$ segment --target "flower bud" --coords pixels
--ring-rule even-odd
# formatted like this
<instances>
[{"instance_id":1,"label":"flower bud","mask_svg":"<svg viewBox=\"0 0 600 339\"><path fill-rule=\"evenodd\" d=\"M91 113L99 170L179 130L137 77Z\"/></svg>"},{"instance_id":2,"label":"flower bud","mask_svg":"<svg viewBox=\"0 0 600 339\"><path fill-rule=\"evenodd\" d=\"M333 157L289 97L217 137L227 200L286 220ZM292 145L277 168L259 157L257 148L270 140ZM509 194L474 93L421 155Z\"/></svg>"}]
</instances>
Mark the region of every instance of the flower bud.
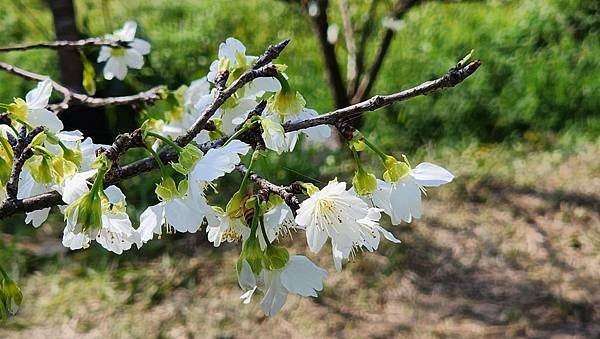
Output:
<instances>
[{"instance_id":1,"label":"flower bud","mask_svg":"<svg viewBox=\"0 0 600 339\"><path fill-rule=\"evenodd\" d=\"M282 269L287 263L289 259L289 252L285 248L277 246L271 245L269 244L266 249L264 255L264 266L269 270L273 270Z\"/></svg>"},{"instance_id":2,"label":"flower bud","mask_svg":"<svg viewBox=\"0 0 600 339\"><path fill-rule=\"evenodd\" d=\"M176 185L175 181L169 176L160 181L162 182L158 184L156 186L155 192L161 201L168 201L173 199L180 195Z\"/></svg>"},{"instance_id":3,"label":"flower bud","mask_svg":"<svg viewBox=\"0 0 600 339\"><path fill-rule=\"evenodd\" d=\"M179 154L179 158L177 163L172 163L171 166L178 172L184 175L188 175L192 170L197 161L198 161L202 158L203 154L199 148L192 144L187 144L182 150Z\"/></svg>"},{"instance_id":4,"label":"flower bud","mask_svg":"<svg viewBox=\"0 0 600 339\"><path fill-rule=\"evenodd\" d=\"M65 208L65 219L76 225L77 229L81 228L81 232L91 232L92 235L100 230L102 222L101 218L102 212L102 198L99 191L91 190L83 195Z\"/></svg>"},{"instance_id":5,"label":"flower bud","mask_svg":"<svg viewBox=\"0 0 600 339\"><path fill-rule=\"evenodd\" d=\"M28 107L26 101L20 98L14 98L14 102L8 105L8 107L7 111L13 115L16 119L23 121L27 120Z\"/></svg>"},{"instance_id":6,"label":"flower bud","mask_svg":"<svg viewBox=\"0 0 600 339\"><path fill-rule=\"evenodd\" d=\"M352 183L356 192L360 195L364 196L369 195L373 193L377 187L377 180L374 174L365 171L360 169L356 171Z\"/></svg>"},{"instance_id":7,"label":"flower bud","mask_svg":"<svg viewBox=\"0 0 600 339\"><path fill-rule=\"evenodd\" d=\"M22 302L23 297L22 293L20 289L16 284L0 266L0 271L2 275L2 281L0 285L0 290L2 291L2 295L0 299L4 299L0 303L4 300L7 311L11 314L15 314Z\"/></svg>"},{"instance_id":8,"label":"flower bud","mask_svg":"<svg viewBox=\"0 0 600 339\"><path fill-rule=\"evenodd\" d=\"M264 257L263 253L260 247L260 244L256 237L251 237L244 242L242 252L238 261L238 265L241 265L242 260L246 260L250 266L253 272L258 275L262 271ZM242 268L239 266L238 270Z\"/></svg>"},{"instance_id":9,"label":"flower bud","mask_svg":"<svg viewBox=\"0 0 600 339\"><path fill-rule=\"evenodd\" d=\"M268 100L267 107L270 111L275 112L282 116L292 115L300 112L304 109L306 102L302 95L296 91L287 90L287 91L282 88L282 90L269 98Z\"/></svg>"},{"instance_id":10,"label":"flower bud","mask_svg":"<svg viewBox=\"0 0 600 339\"><path fill-rule=\"evenodd\" d=\"M387 156L386 160L384 162L384 166L386 170L383 175L384 180L391 183L396 182L409 174L410 168L408 164L404 162L400 162L391 156Z\"/></svg>"},{"instance_id":11,"label":"flower bud","mask_svg":"<svg viewBox=\"0 0 600 339\"><path fill-rule=\"evenodd\" d=\"M26 161L25 166L28 170L35 181L39 183L45 184L49 184L53 182L52 168L53 166L51 158L43 155L36 154Z\"/></svg>"}]
</instances>

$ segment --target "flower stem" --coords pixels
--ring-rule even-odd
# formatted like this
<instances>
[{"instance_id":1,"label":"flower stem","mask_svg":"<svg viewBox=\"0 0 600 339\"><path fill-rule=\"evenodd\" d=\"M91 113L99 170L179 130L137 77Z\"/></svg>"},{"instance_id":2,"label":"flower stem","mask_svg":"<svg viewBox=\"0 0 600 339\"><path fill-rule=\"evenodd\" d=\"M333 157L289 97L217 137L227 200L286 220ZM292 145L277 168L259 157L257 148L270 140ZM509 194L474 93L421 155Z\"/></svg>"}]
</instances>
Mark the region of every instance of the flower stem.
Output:
<instances>
[{"instance_id":1,"label":"flower stem","mask_svg":"<svg viewBox=\"0 0 600 339\"><path fill-rule=\"evenodd\" d=\"M146 135L154 137L162 141L166 144L174 149L179 153L183 150L182 147L177 144L173 141L167 137L161 135L150 131L146 133L148 134Z\"/></svg>"},{"instance_id":2,"label":"flower stem","mask_svg":"<svg viewBox=\"0 0 600 339\"><path fill-rule=\"evenodd\" d=\"M246 188L249 178L250 173L254 165L255 161L258 156L258 152L259 151L255 150L252 155L249 165L240 185L240 192L245 192Z\"/></svg>"},{"instance_id":3,"label":"flower stem","mask_svg":"<svg viewBox=\"0 0 600 339\"><path fill-rule=\"evenodd\" d=\"M254 213L253 214L251 227L251 231L249 239L255 239L258 226L258 217L260 213L260 208L257 197L254 197L255 201Z\"/></svg>"},{"instance_id":4,"label":"flower stem","mask_svg":"<svg viewBox=\"0 0 600 339\"><path fill-rule=\"evenodd\" d=\"M247 131L250 130L250 127L244 125L242 128L237 131L232 135L228 139L224 144L223 146L225 146L229 144L230 142L234 140L242 134Z\"/></svg>"},{"instance_id":5,"label":"flower stem","mask_svg":"<svg viewBox=\"0 0 600 339\"><path fill-rule=\"evenodd\" d=\"M365 137L363 137L363 140L366 145L370 148L377 154L381 157L381 159L385 161L387 157L387 155L377 146L371 142Z\"/></svg>"},{"instance_id":6,"label":"flower stem","mask_svg":"<svg viewBox=\"0 0 600 339\"><path fill-rule=\"evenodd\" d=\"M360 172L362 172L364 171L362 167L362 166L358 153L354 147L351 146L349 147L352 153L357 166L357 170Z\"/></svg>"},{"instance_id":7,"label":"flower stem","mask_svg":"<svg viewBox=\"0 0 600 339\"><path fill-rule=\"evenodd\" d=\"M271 246L270 241L268 237L266 232L266 228L264 224L264 219L260 219L259 222L260 222L261 230L263 236L267 247Z\"/></svg>"},{"instance_id":8,"label":"flower stem","mask_svg":"<svg viewBox=\"0 0 600 339\"><path fill-rule=\"evenodd\" d=\"M147 145L146 144L146 148L151 155L152 155L159 166L161 172L161 176L164 180L168 175L165 165L160 158L160 157L152 148Z\"/></svg>"}]
</instances>

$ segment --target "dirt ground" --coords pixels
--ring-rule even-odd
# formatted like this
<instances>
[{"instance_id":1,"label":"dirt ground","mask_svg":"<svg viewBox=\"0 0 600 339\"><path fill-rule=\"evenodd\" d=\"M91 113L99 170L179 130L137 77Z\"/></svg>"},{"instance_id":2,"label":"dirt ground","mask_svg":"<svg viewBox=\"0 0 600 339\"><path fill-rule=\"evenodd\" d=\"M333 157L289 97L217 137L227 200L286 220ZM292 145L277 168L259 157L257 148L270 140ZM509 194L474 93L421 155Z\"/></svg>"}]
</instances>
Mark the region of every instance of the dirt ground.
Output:
<instances>
[{"instance_id":1,"label":"dirt ground","mask_svg":"<svg viewBox=\"0 0 600 339\"><path fill-rule=\"evenodd\" d=\"M434 156L457 173L457 180L447 187L431 191L425 205L426 217L409 225L388 228L403 242L399 245L385 243L377 253L362 253L340 273L334 272L329 253L311 257L331 272L324 291L317 299L290 297L282 312L272 318L262 317L256 298L250 306L241 304L233 266L239 249L232 246L215 250L195 238L180 239L179 248L147 261L118 261L103 270L94 270L72 260L31 274L21 281L26 299L20 313L0 328L0 337L25 338L106 338L110 337L165 338L251 338L266 337L289 338L404 338L477 338L481 337L600 338L600 143L581 145L570 151L543 151L511 150L480 147ZM298 232L293 241L302 253L304 236Z\"/></svg>"}]
</instances>

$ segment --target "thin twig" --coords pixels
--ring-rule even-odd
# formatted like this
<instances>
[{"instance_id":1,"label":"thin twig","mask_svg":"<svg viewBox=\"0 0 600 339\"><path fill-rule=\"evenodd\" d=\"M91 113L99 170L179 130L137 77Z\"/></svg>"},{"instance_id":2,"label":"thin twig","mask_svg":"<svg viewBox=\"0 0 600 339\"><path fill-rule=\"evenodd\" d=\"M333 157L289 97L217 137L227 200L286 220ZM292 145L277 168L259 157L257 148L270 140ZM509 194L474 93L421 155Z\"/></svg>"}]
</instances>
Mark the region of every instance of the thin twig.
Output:
<instances>
[{"instance_id":1,"label":"thin twig","mask_svg":"<svg viewBox=\"0 0 600 339\"><path fill-rule=\"evenodd\" d=\"M133 95L116 97L96 98L83 94L74 92L55 81L51 81L54 89L62 94L64 98L61 103L48 105L48 108L57 113L59 113L69 108L70 105L82 105L90 107L98 107L110 105L129 105L141 102L153 103L161 98L161 93L164 92L164 87L158 86L146 91ZM25 70L10 64L4 62L0 62L0 69L12 74L16 75L29 80L42 81L50 77Z\"/></svg>"},{"instance_id":2,"label":"thin twig","mask_svg":"<svg viewBox=\"0 0 600 339\"><path fill-rule=\"evenodd\" d=\"M6 190L8 199L14 199L17 197L19 178L25 163L33 154L33 152L29 146L35 136L44 131L44 127L38 126L33 129L26 137L18 139L14 154L14 160L9 179L6 185Z\"/></svg>"},{"instance_id":3,"label":"thin twig","mask_svg":"<svg viewBox=\"0 0 600 339\"><path fill-rule=\"evenodd\" d=\"M462 68L451 68L443 77L433 80L425 82L415 87L389 95L377 95L365 101L312 118L297 122L289 122L284 125L286 132L294 131L308 128L324 124L335 125L353 118L365 112L375 110L389 105L393 103L403 101L417 96L426 95L434 91L444 88L453 87L460 83L474 73L481 65L481 61L477 60L468 64Z\"/></svg>"},{"instance_id":4,"label":"thin twig","mask_svg":"<svg viewBox=\"0 0 600 339\"><path fill-rule=\"evenodd\" d=\"M95 47L106 46L116 48L125 46L126 42L109 39L99 38L87 38L89 39L84 39L72 41L65 40L48 42L32 43L19 44L5 47L0 47L0 52L23 51L33 49L81 49L87 47Z\"/></svg>"}]
</instances>

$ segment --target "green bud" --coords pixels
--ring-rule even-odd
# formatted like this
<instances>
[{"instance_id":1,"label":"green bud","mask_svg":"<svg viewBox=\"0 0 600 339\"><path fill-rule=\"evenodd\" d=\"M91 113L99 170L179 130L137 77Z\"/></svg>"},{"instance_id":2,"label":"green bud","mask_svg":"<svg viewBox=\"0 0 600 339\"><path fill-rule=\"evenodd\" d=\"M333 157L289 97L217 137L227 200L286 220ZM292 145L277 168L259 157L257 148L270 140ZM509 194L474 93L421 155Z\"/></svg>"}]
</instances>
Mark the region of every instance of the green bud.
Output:
<instances>
[{"instance_id":1,"label":"green bud","mask_svg":"<svg viewBox=\"0 0 600 339\"><path fill-rule=\"evenodd\" d=\"M92 168L96 168L95 169L107 171L112 165L112 161L110 161L106 155L107 154L102 154L96 158L92 164Z\"/></svg>"},{"instance_id":2,"label":"green bud","mask_svg":"<svg viewBox=\"0 0 600 339\"><path fill-rule=\"evenodd\" d=\"M267 106L270 111L275 112L283 116L289 115L296 114L300 112L304 109L306 102L302 95L296 91L287 91L281 90L281 91L272 96L268 99Z\"/></svg>"},{"instance_id":3,"label":"green bud","mask_svg":"<svg viewBox=\"0 0 600 339\"><path fill-rule=\"evenodd\" d=\"M14 102L8 105L8 107L7 111L15 118L22 121L26 121L27 120L28 112L28 107L26 101L20 98L14 98Z\"/></svg>"},{"instance_id":4,"label":"green bud","mask_svg":"<svg viewBox=\"0 0 600 339\"><path fill-rule=\"evenodd\" d=\"M225 213L231 217L241 217L242 213L241 209L244 198L244 194L240 191L237 191L231 198L229 202L228 202L226 206Z\"/></svg>"},{"instance_id":5,"label":"green bud","mask_svg":"<svg viewBox=\"0 0 600 339\"><path fill-rule=\"evenodd\" d=\"M38 146L42 146L47 139L48 139L48 135L43 132L38 134L31 140L30 147ZM54 144L58 144L58 140L55 136L54 138L51 138L47 141L49 141Z\"/></svg>"},{"instance_id":6,"label":"green bud","mask_svg":"<svg viewBox=\"0 0 600 339\"><path fill-rule=\"evenodd\" d=\"M78 167L81 165L83 159L83 155L80 148L80 144L81 143L77 142L75 150L65 147L63 149L63 158L73 163Z\"/></svg>"},{"instance_id":7,"label":"green bud","mask_svg":"<svg viewBox=\"0 0 600 339\"><path fill-rule=\"evenodd\" d=\"M141 135L142 133L142 138L145 139L148 137L147 134L148 132L157 131L161 130L164 123L162 120L160 120L152 118L149 118L144 121L140 127Z\"/></svg>"},{"instance_id":8,"label":"green bud","mask_svg":"<svg viewBox=\"0 0 600 339\"><path fill-rule=\"evenodd\" d=\"M222 119L218 118L211 119L215 127L215 131L209 131L208 134L211 141L219 139L227 135L221 130L222 126Z\"/></svg>"},{"instance_id":9,"label":"green bud","mask_svg":"<svg viewBox=\"0 0 600 339\"><path fill-rule=\"evenodd\" d=\"M192 170L195 164L202 158L203 154L199 148L192 144L187 144L182 150L179 154L179 158L177 163L172 163L171 166L178 172L184 175L188 175Z\"/></svg>"},{"instance_id":10,"label":"green bud","mask_svg":"<svg viewBox=\"0 0 600 339\"><path fill-rule=\"evenodd\" d=\"M320 189L313 184L311 183L300 183L301 187L305 190L307 195L311 196L315 193L320 191Z\"/></svg>"},{"instance_id":11,"label":"green bud","mask_svg":"<svg viewBox=\"0 0 600 339\"><path fill-rule=\"evenodd\" d=\"M174 180L170 176L163 179L156 187L155 192L161 201L166 201L171 200L179 196L179 191ZM187 180L186 183L187 186Z\"/></svg>"},{"instance_id":12,"label":"green bud","mask_svg":"<svg viewBox=\"0 0 600 339\"><path fill-rule=\"evenodd\" d=\"M81 225L82 229L85 232L89 230L98 230L101 228L102 202L101 190L97 191L93 189L83 195L74 202L66 207L65 212L65 220L73 218L75 213L77 214L76 224Z\"/></svg>"},{"instance_id":13,"label":"green bud","mask_svg":"<svg viewBox=\"0 0 600 339\"><path fill-rule=\"evenodd\" d=\"M376 190L377 186L377 181L375 175L371 173L365 171L360 169L356 171L352 183L357 193L364 196L372 194Z\"/></svg>"},{"instance_id":14,"label":"green bud","mask_svg":"<svg viewBox=\"0 0 600 339\"><path fill-rule=\"evenodd\" d=\"M410 170L410 166L407 163L398 161L393 156L388 156L384 162L384 166L386 170L383 175L384 180L388 182L397 182L408 174Z\"/></svg>"},{"instance_id":15,"label":"green bud","mask_svg":"<svg viewBox=\"0 0 600 339\"><path fill-rule=\"evenodd\" d=\"M63 183L64 179L73 175L77 172L78 166L74 163L62 157L55 157L52 161L52 174L54 182L59 183Z\"/></svg>"},{"instance_id":16,"label":"green bud","mask_svg":"<svg viewBox=\"0 0 600 339\"><path fill-rule=\"evenodd\" d=\"M11 162L7 161L4 157L0 157L0 185L5 185L8 181L9 180L12 169L12 160Z\"/></svg>"},{"instance_id":17,"label":"green bud","mask_svg":"<svg viewBox=\"0 0 600 339\"><path fill-rule=\"evenodd\" d=\"M35 154L29 159L25 162L24 166L28 170L35 181L39 183L46 184L52 183L53 179L52 173L53 169L52 159L50 157L43 155Z\"/></svg>"},{"instance_id":18,"label":"green bud","mask_svg":"<svg viewBox=\"0 0 600 339\"><path fill-rule=\"evenodd\" d=\"M272 245L268 245L265 251L264 256L264 266L269 270L273 270L282 269L287 263L289 259L289 252L285 248L277 246Z\"/></svg>"},{"instance_id":19,"label":"green bud","mask_svg":"<svg viewBox=\"0 0 600 339\"><path fill-rule=\"evenodd\" d=\"M260 247L260 244L256 237L251 237L245 241L243 247L242 252L237 262L241 265L241 260L246 260L250 266L253 272L258 275L262 271L264 257L263 253Z\"/></svg>"},{"instance_id":20,"label":"green bud","mask_svg":"<svg viewBox=\"0 0 600 339\"><path fill-rule=\"evenodd\" d=\"M0 289L2 292L0 303L4 303L4 306L10 314L15 314L22 302L23 297L22 293L20 289L16 284L0 266L0 272L2 276L2 281L0 285ZM1 304L0 308L2 308ZM2 318L1 314L0 318Z\"/></svg>"}]
</instances>

